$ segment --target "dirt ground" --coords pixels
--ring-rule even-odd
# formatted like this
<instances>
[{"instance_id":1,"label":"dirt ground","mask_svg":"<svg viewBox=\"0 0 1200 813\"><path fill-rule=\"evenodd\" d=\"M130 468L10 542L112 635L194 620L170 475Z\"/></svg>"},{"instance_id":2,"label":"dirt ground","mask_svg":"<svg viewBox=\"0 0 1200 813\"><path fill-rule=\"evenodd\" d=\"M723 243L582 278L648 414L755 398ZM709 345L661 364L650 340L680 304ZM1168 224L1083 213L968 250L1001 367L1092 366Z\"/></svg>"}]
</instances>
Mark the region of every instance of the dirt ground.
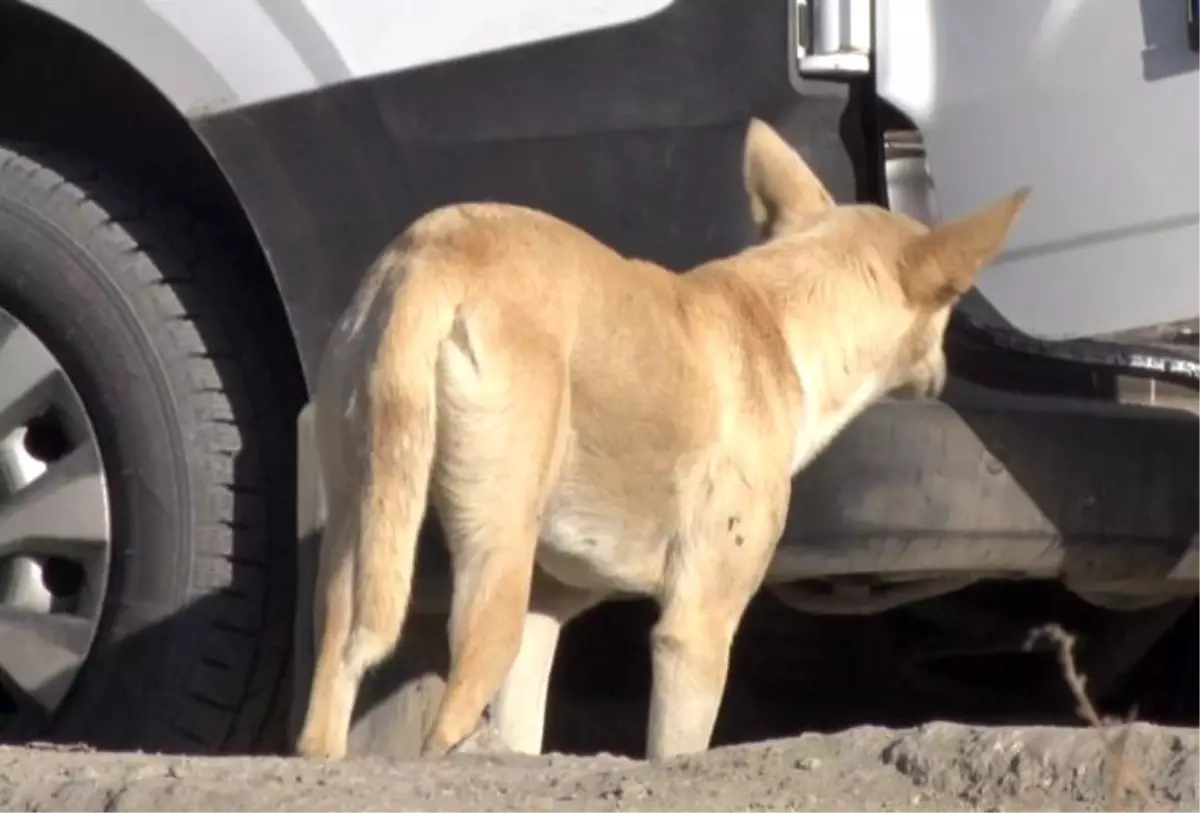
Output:
<instances>
[{"instance_id":1,"label":"dirt ground","mask_svg":"<svg viewBox=\"0 0 1200 813\"><path fill-rule=\"evenodd\" d=\"M435 761L392 763L371 759L331 764L279 758L203 758L103 753L46 747L0 749L0 810L167 810L464 810L831 810L1198 810L1198 734L1195 728L1170 728L1139 724L1127 727L1122 758L1112 731L1049 727L985 728L937 723L906 730L865 727L752 745L726 747L657 765L604 755L589 757L462 754Z\"/></svg>"}]
</instances>

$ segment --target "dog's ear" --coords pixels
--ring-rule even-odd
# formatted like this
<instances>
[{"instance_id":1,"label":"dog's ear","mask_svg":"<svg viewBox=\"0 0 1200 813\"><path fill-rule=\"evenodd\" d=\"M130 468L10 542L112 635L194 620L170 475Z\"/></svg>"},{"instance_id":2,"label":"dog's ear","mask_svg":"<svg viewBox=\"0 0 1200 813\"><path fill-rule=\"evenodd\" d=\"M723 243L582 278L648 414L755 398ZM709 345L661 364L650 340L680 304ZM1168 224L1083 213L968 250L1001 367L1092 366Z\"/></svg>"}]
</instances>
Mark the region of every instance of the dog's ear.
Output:
<instances>
[{"instance_id":1,"label":"dog's ear","mask_svg":"<svg viewBox=\"0 0 1200 813\"><path fill-rule=\"evenodd\" d=\"M915 239L902 250L899 265L900 281L911 303L934 309L941 308L970 289L981 269L987 265L1000 250L1015 219L1031 190L1028 185L1008 196L966 215L936 226L928 233Z\"/></svg>"},{"instance_id":2,"label":"dog's ear","mask_svg":"<svg viewBox=\"0 0 1200 813\"><path fill-rule=\"evenodd\" d=\"M834 205L833 199L826 188L794 149L766 123L756 118L750 120L745 140L743 173L754 222L765 236L773 236L799 224L809 217L826 210Z\"/></svg>"}]
</instances>

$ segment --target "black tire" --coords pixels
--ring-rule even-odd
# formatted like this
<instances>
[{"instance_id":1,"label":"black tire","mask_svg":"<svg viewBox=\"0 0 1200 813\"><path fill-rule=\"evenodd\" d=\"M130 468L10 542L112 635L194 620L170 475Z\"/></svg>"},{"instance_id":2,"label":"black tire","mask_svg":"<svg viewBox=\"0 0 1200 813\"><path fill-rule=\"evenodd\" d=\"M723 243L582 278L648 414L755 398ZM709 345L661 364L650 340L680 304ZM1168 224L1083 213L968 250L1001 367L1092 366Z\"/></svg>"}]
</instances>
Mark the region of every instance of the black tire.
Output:
<instances>
[{"instance_id":1,"label":"black tire","mask_svg":"<svg viewBox=\"0 0 1200 813\"><path fill-rule=\"evenodd\" d=\"M82 397L98 439L110 491L113 555L105 602L91 654L50 728L38 736L91 743L102 748L198 752L239 752L274 746L284 670L289 656L294 582L294 424L300 389L298 368L280 306L253 248L236 247L189 212L149 189L79 160L36 148L0 145L0 304L33 330L55 355Z\"/></svg>"}]
</instances>

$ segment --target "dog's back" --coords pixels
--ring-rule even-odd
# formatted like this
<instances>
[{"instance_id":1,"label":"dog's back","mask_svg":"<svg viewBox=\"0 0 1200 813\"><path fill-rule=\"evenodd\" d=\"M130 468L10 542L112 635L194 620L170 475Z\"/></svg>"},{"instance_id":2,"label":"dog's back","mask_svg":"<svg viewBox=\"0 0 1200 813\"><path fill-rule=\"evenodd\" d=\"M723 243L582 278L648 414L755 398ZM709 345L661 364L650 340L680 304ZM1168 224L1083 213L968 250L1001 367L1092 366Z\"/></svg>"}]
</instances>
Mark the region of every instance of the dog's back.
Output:
<instances>
[{"instance_id":1,"label":"dog's back","mask_svg":"<svg viewBox=\"0 0 1200 813\"><path fill-rule=\"evenodd\" d=\"M620 421L663 423L670 419L651 395L666 386L702 402L706 389L700 385L697 366L681 363L693 349L677 276L653 264L628 260L569 223L532 209L507 204L466 204L438 209L422 217L381 254L369 270L328 340L315 389L322 436L327 442L325 472L334 480L358 480L364 461L359 453L346 454L343 445L367 447L371 404L390 372L381 357L411 345L416 320L407 318L403 301L414 301L421 324L437 323L439 397L463 401L462 408L493 409L506 397L517 397L532 373L521 368L502 384L494 367L507 346L551 356L568 370L587 369L587 376L568 376L567 381L585 410L619 410ZM435 313L437 302L449 303L452 313Z\"/></svg>"}]
</instances>

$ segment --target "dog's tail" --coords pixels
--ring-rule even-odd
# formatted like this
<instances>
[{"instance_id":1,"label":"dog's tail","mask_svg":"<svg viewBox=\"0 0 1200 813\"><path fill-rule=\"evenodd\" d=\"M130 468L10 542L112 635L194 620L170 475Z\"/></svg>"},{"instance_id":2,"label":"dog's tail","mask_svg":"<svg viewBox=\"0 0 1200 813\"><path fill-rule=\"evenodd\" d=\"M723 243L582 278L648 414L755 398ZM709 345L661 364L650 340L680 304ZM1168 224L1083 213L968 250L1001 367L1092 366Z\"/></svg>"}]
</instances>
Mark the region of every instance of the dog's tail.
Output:
<instances>
[{"instance_id":1,"label":"dog's tail","mask_svg":"<svg viewBox=\"0 0 1200 813\"><path fill-rule=\"evenodd\" d=\"M376 359L368 371L368 437L365 485L361 495L359 539L354 560L354 599L351 632L345 657L360 673L386 658L398 641L408 609L413 582L418 535L423 521L436 445L437 407L437 369L440 344L451 330L462 292L451 275L425 274L410 266L394 297L391 313L381 334Z\"/></svg>"}]
</instances>

